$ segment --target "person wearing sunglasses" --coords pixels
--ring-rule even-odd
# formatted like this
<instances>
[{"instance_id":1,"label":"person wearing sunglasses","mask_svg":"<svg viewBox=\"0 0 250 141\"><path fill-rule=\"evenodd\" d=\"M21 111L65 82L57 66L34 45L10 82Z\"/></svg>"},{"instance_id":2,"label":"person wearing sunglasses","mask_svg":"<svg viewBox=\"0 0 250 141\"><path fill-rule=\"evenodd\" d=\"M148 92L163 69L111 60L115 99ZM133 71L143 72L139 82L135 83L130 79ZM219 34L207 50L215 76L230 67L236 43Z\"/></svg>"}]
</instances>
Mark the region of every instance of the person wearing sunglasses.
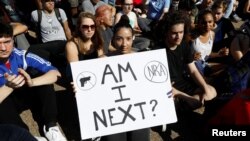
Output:
<instances>
[{"instance_id":1,"label":"person wearing sunglasses","mask_svg":"<svg viewBox=\"0 0 250 141\"><path fill-rule=\"evenodd\" d=\"M103 56L104 56L103 47L103 40L99 32L96 28L95 16L93 14L86 12L81 12L77 20L77 24L75 33L70 41L67 42L66 47L66 55L68 62L72 62L89 59L97 58Z\"/></svg>"},{"instance_id":2,"label":"person wearing sunglasses","mask_svg":"<svg viewBox=\"0 0 250 141\"><path fill-rule=\"evenodd\" d=\"M104 57L103 44L103 40L100 34L98 29L96 27L95 17L92 13L86 12L81 12L78 17L74 34L73 33L73 38L67 42L65 50L67 60L68 64L66 68L67 88L69 93L71 93L70 97L75 105L76 105L76 100L74 96L75 88L74 90L74 85L71 85L73 80L72 81L72 76L71 72L70 63L84 60L93 59L101 57ZM74 120L78 122L78 119ZM72 109L73 111L77 109ZM72 122L74 122L73 119Z\"/></svg>"},{"instance_id":3,"label":"person wearing sunglasses","mask_svg":"<svg viewBox=\"0 0 250 141\"><path fill-rule=\"evenodd\" d=\"M78 17L77 22L76 28L72 39L67 42L65 52L68 63L79 61L83 60L92 59L105 56L104 54L103 47L103 40L98 29L96 27L95 16L92 14L88 12L81 12ZM70 82L72 81L71 73L69 63L66 70L66 73L67 77Z\"/></svg>"}]
</instances>

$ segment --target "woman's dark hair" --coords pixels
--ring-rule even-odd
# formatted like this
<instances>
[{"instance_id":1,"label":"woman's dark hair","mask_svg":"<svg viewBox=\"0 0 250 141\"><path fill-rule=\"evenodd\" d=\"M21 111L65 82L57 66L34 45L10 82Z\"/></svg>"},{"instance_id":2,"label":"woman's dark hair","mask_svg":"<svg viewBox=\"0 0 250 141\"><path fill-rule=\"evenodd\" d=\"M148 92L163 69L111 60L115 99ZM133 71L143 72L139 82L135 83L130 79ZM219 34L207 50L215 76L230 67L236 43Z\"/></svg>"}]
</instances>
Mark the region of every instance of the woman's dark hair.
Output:
<instances>
[{"instance_id":1,"label":"woman's dark hair","mask_svg":"<svg viewBox=\"0 0 250 141\"><path fill-rule=\"evenodd\" d=\"M203 27L201 27L202 22L204 22L204 17L205 15L209 15L210 14L213 18L214 19L215 19L213 14L211 10L209 9L203 9L205 10L201 10L198 15L197 19L197 23L195 28L194 29L191 34L191 38L194 39L200 36L200 34L202 34Z\"/></svg>"},{"instance_id":2,"label":"woman's dark hair","mask_svg":"<svg viewBox=\"0 0 250 141\"><path fill-rule=\"evenodd\" d=\"M5 37L13 37L13 29L11 25L6 23L2 23L1 21L0 26L0 38Z\"/></svg>"},{"instance_id":3,"label":"woman's dark hair","mask_svg":"<svg viewBox=\"0 0 250 141\"><path fill-rule=\"evenodd\" d=\"M214 16L211 10L209 9L203 9L205 10L201 10L199 13L197 19L198 17L197 21L197 25L198 24L204 20L204 16L209 14L212 15L212 16L214 20Z\"/></svg>"},{"instance_id":4,"label":"woman's dark hair","mask_svg":"<svg viewBox=\"0 0 250 141\"><path fill-rule=\"evenodd\" d=\"M118 23L114 26L113 31L114 31L114 35L122 28L129 28L131 30L132 34L133 35L134 35L134 31L130 24L129 23L129 19L127 15L122 15Z\"/></svg>"}]
</instances>

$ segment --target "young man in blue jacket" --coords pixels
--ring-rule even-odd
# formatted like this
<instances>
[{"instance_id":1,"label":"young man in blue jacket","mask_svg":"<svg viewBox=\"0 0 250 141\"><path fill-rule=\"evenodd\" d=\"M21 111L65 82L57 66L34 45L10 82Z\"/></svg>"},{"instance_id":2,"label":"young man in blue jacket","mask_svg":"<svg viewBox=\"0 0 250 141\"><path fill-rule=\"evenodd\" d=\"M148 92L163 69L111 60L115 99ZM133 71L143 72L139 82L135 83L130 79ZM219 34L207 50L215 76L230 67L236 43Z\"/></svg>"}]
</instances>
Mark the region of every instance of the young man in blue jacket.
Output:
<instances>
[{"instance_id":1,"label":"young man in blue jacket","mask_svg":"<svg viewBox=\"0 0 250 141\"><path fill-rule=\"evenodd\" d=\"M41 122L44 124L43 128L46 138L50 141L66 141L66 138L63 136L56 123L57 121L57 113L56 96L53 88L53 84L61 75L56 68L51 65L51 63L31 53L28 53L24 50L20 50L16 49L13 45L13 31L12 27L8 24L0 23L0 124L13 124L28 129L27 125L24 123L19 115L22 111L28 107L32 110L35 109L33 114L38 113L41 118ZM34 69L38 71L40 75L33 77L28 73L27 69Z\"/></svg>"}]
</instances>

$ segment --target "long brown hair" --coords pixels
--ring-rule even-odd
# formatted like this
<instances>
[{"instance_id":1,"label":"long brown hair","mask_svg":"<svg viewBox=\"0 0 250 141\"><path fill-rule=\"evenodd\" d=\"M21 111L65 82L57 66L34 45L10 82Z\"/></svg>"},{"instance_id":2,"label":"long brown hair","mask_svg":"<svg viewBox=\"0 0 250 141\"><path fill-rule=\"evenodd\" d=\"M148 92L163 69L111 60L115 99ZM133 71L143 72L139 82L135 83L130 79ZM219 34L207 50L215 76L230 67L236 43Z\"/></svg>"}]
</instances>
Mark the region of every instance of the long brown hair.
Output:
<instances>
[{"instance_id":1,"label":"long brown hair","mask_svg":"<svg viewBox=\"0 0 250 141\"><path fill-rule=\"evenodd\" d=\"M75 29L75 33L72 35L76 38L79 37L83 38L82 35L81 31L79 30L82 23L82 19L87 18L89 18L93 20L95 24L96 27L96 23L95 17L92 13L86 12L81 12L78 17L77 22L77 24ZM95 31L95 32L92 38L91 39L92 42L95 49L99 49L103 48L104 44L103 38L102 37L98 28L96 28Z\"/></svg>"}]
</instances>

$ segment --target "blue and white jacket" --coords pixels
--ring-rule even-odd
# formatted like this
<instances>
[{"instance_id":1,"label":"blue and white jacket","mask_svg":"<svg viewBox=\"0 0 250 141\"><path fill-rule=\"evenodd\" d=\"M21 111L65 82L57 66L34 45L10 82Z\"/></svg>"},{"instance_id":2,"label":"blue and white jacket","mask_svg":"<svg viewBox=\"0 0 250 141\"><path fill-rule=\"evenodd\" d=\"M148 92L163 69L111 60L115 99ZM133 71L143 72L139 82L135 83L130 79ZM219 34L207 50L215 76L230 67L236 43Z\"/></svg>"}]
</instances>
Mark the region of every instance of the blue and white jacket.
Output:
<instances>
[{"instance_id":1,"label":"blue and white jacket","mask_svg":"<svg viewBox=\"0 0 250 141\"><path fill-rule=\"evenodd\" d=\"M4 75L5 73L14 74L18 75L18 68L21 68L25 70L29 67L33 68L41 72L45 73L51 70L55 70L57 69L53 66L52 66L50 62L45 60L42 58L32 53L27 53L26 50L21 50L14 48L9 58L10 68L9 70L3 62L0 62L0 87L4 85L6 82Z\"/></svg>"}]
</instances>

